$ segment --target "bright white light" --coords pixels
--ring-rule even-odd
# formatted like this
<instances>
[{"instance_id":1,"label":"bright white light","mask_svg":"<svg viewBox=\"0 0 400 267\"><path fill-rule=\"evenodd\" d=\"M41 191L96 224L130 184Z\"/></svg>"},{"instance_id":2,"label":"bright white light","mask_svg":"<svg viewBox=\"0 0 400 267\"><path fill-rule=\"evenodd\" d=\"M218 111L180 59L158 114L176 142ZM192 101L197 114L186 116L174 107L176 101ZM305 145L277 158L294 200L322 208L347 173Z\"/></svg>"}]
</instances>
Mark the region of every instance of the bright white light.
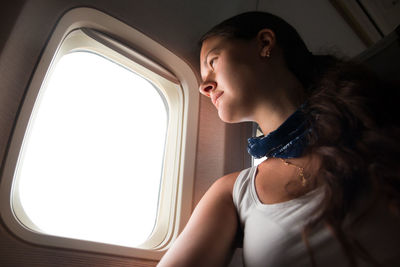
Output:
<instances>
[{"instance_id":1,"label":"bright white light","mask_svg":"<svg viewBox=\"0 0 400 267\"><path fill-rule=\"evenodd\" d=\"M259 164L267 159L267 157L263 157L258 159L257 158L253 158L253 166L259 165Z\"/></svg>"},{"instance_id":2,"label":"bright white light","mask_svg":"<svg viewBox=\"0 0 400 267\"><path fill-rule=\"evenodd\" d=\"M253 161L253 166L254 166L258 165L267 159L267 157L263 157L258 159L254 157L252 157ZM255 137L259 137L263 135L263 133L259 127L256 127Z\"/></svg>"},{"instance_id":3,"label":"bright white light","mask_svg":"<svg viewBox=\"0 0 400 267\"><path fill-rule=\"evenodd\" d=\"M36 114L30 124L30 128L23 147L23 156L18 168L20 200L26 214L37 227L47 234L128 246L136 246L147 239L151 233L156 219L162 164L167 123L167 115L164 103L157 91L149 82L136 74L98 55L87 52L75 52L63 56L56 66L40 99L36 106Z\"/></svg>"}]
</instances>

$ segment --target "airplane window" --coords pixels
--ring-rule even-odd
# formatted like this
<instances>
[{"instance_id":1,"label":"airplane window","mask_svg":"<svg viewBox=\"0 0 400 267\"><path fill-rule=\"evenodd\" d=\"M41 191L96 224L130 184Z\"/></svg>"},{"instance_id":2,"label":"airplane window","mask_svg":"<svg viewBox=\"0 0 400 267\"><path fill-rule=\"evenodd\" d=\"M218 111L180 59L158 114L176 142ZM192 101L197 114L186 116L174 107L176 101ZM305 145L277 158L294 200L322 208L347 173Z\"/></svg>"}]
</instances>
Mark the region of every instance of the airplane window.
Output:
<instances>
[{"instance_id":1,"label":"airplane window","mask_svg":"<svg viewBox=\"0 0 400 267\"><path fill-rule=\"evenodd\" d=\"M32 223L43 232L47 234L128 246L136 246L146 240L151 233L155 224L167 123L167 112L165 102L153 84L131 71L99 55L88 52L73 52L65 55L59 60L37 105L34 118L31 123L23 150L24 155L17 171L19 176L19 196L22 207Z\"/></svg>"},{"instance_id":2,"label":"airplane window","mask_svg":"<svg viewBox=\"0 0 400 267\"><path fill-rule=\"evenodd\" d=\"M77 8L69 11L60 19L37 64L20 108L3 167L0 182L0 216L13 234L30 243L48 246L152 260L160 259L186 223L191 213L197 140L199 96L197 78L190 66L169 50L146 35L106 14L92 8Z\"/></svg>"}]
</instances>

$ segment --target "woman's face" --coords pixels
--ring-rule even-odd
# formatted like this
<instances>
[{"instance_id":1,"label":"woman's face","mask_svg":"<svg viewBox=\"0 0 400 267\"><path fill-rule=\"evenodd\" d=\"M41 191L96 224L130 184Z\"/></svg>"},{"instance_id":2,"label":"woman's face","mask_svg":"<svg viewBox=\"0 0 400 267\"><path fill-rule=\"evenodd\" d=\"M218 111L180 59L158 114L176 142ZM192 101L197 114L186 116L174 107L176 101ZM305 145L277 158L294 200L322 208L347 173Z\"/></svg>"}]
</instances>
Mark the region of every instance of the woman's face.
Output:
<instances>
[{"instance_id":1,"label":"woman's face","mask_svg":"<svg viewBox=\"0 0 400 267\"><path fill-rule=\"evenodd\" d=\"M207 38L203 43L200 56L200 64L201 76L203 81L200 87L200 92L205 95L211 98L212 102L218 110L219 117L226 122L236 122L253 120L253 115L257 100L260 95L260 91L265 85L260 84L260 75L266 75L261 65L260 49L256 41L238 40L234 40L219 36Z\"/></svg>"}]
</instances>

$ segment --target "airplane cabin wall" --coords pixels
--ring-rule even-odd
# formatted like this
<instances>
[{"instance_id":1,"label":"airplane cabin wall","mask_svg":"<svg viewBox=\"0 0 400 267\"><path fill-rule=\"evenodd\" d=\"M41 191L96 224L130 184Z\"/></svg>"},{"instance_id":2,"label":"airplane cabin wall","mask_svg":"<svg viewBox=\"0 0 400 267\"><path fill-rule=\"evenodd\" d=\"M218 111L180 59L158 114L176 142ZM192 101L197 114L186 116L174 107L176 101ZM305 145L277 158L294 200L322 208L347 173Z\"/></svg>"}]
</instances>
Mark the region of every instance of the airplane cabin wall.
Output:
<instances>
[{"instance_id":1,"label":"airplane cabin wall","mask_svg":"<svg viewBox=\"0 0 400 267\"><path fill-rule=\"evenodd\" d=\"M3 6L0 10L1 23L0 24L0 51L2 51L4 45L11 31L13 26L15 23L18 16L18 14L21 10L23 5L25 2L25 0L16 0L11 4L9 4L4 7Z\"/></svg>"},{"instance_id":2,"label":"airplane cabin wall","mask_svg":"<svg viewBox=\"0 0 400 267\"><path fill-rule=\"evenodd\" d=\"M171 6L169 11L158 6L166 1L144 1L139 8L135 8L135 3L131 1L83 0L40 0L30 1L11 3L2 12L8 14L7 23L2 23L4 33L0 41L2 47L0 59L0 159L3 163L18 111L36 66L58 20L68 10L75 7L93 7L113 16L142 31L185 59L189 59L194 70L198 69L198 47L192 44L196 52L181 47L179 40L180 33L175 36L163 36L168 30L162 28L154 21L173 20L172 12L176 12ZM213 181L225 173L241 169L250 164L249 158L245 158L243 142L237 142L238 137L251 136L251 125L247 124L235 125L226 125L219 120L214 108L208 99L202 98L200 105L200 113L197 161L193 199L193 208ZM157 262L153 261L62 249L31 244L17 237L5 226L4 222L0 219L0 266L7 266L155 266ZM236 5L232 2L231 8L224 8L222 1L214 12L223 9L229 14L220 11L220 16L229 16L238 12L237 8L244 8L238 0ZM152 22L149 22L148 12L153 14ZM196 44L198 36L194 35L191 40ZM168 23L169 27L174 27L179 20L173 23ZM230 157L227 161L227 155L238 154L240 156ZM188 23L191 14L181 14L187 17Z\"/></svg>"},{"instance_id":3,"label":"airplane cabin wall","mask_svg":"<svg viewBox=\"0 0 400 267\"><path fill-rule=\"evenodd\" d=\"M266 11L284 10L284 3L279 1L235 0L226 1L220 0L185 1L177 0L164 1L160 0L140 1L120 0L116 1L102 0L21 0L8 2L1 12L9 16L2 17L2 32L0 44L0 159L3 163L7 151L7 147L23 96L46 44L59 18L68 10L75 7L92 7L109 14L143 32L169 49L188 62L194 71L198 71L198 58L199 48L195 45L199 37L198 31L203 32L221 20L235 14L259 8ZM214 107L208 98L201 96L200 101L198 141L193 200L193 207L197 204L203 194L215 180L225 174L250 166L250 158L245 154L245 141L251 134L251 123L227 124L220 121ZM20 239L8 230L4 223L0 219L0 266L155 266L156 262L152 261L41 246L28 243ZM350 40L353 47L347 55L355 55L365 48L350 29L339 19L335 17L340 23L344 40ZM329 13L335 12L328 0L314 1ZM312 15L317 11L304 9L302 16ZM240 266L240 258L230 266ZM348 43L342 41L342 46L347 47ZM317 38L324 39L323 35ZM297 12L294 8L291 12Z\"/></svg>"}]
</instances>

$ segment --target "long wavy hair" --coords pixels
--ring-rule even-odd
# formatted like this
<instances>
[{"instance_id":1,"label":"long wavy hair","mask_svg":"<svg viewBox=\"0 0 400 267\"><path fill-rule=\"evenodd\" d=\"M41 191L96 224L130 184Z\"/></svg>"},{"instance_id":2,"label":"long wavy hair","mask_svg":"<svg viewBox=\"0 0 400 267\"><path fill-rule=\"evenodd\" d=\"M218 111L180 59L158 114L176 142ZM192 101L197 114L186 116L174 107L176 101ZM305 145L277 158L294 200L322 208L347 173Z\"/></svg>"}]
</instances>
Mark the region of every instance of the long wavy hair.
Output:
<instances>
[{"instance_id":1,"label":"long wavy hair","mask_svg":"<svg viewBox=\"0 0 400 267\"><path fill-rule=\"evenodd\" d=\"M353 209L358 198L367 193L374 204L376 199L385 199L393 213L400 214L400 165L397 159L400 152L400 133L399 120L395 119L396 97L390 97L390 94L400 94L392 86L383 82L373 73L360 63L342 60L330 55L314 55L310 53L301 37L293 27L277 16L263 12L247 12L228 19L217 25L201 38L200 43L213 36L223 36L227 38L249 40L253 39L261 29L268 28L275 32L278 46L282 49L285 60L289 69L303 85L307 98L306 110L312 130L309 136L310 145L305 152L317 156L322 160L314 178L325 183L325 194L321 203L315 211L314 219L304 227L302 235L308 249L312 264L316 265L307 237L318 225L325 224L341 244L351 266L357 266L356 257L360 257L378 266L378 261L371 256L355 238L345 232L344 225L345 219ZM367 206L352 223L361 220L371 207Z\"/></svg>"}]
</instances>

